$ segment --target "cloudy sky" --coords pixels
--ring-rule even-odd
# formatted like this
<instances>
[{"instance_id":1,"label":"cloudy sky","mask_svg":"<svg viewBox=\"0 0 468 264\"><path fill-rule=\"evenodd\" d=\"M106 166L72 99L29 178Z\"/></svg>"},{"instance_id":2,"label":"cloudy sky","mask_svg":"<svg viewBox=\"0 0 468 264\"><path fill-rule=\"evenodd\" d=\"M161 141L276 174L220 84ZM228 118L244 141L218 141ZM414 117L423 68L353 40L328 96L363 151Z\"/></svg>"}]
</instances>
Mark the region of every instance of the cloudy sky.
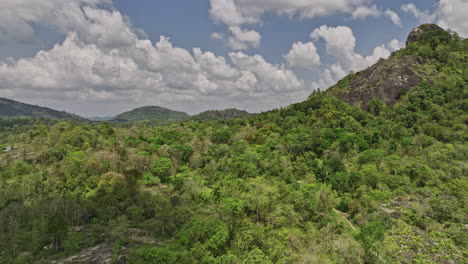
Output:
<instances>
[{"instance_id":1,"label":"cloudy sky","mask_svg":"<svg viewBox=\"0 0 468 264\"><path fill-rule=\"evenodd\" d=\"M303 100L315 89L324 90L351 71L358 71L402 47L410 30L422 23L433 22L456 31L463 37L468 37L467 0L218 0L0 0L0 96L67 111L88 117L114 115L133 108L146 105L157 105L194 114L209 109L239 108L254 112L269 110Z\"/></svg>"}]
</instances>

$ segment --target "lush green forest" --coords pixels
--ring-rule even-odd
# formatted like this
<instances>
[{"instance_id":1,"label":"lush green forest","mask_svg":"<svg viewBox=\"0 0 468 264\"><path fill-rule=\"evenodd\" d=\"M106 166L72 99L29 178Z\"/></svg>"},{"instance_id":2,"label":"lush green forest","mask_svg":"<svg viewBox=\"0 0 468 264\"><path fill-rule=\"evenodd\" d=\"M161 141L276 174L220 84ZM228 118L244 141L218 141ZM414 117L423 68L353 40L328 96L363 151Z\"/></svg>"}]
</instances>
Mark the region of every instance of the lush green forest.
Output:
<instances>
[{"instance_id":1,"label":"lush green forest","mask_svg":"<svg viewBox=\"0 0 468 264\"><path fill-rule=\"evenodd\" d=\"M410 54L416 56L435 71L430 80L403 92L397 102L390 107L378 99L371 100L367 111L323 92L315 92L306 101L284 108L246 117L215 121L183 122L167 125L95 123L17 118L0 118L0 263L49 263L67 258L92 247L98 247L96 255L109 255L112 263L431 263L468 263L467 215L468 171L468 42L449 32L433 32L392 55L391 60ZM346 80L340 84L346 89Z\"/></svg>"},{"instance_id":2,"label":"lush green forest","mask_svg":"<svg viewBox=\"0 0 468 264\"><path fill-rule=\"evenodd\" d=\"M113 118L112 121L125 122L134 122L145 121L155 123L164 123L176 121L181 121L189 117L189 115L183 112L174 111L172 110L156 106L147 106L132 110L128 112L123 113Z\"/></svg>"},{"instance_id":3,"label":"lush green forest","mask_svg":"<svg viewBox=\"0 0 468 264\"><path fill-rule=\"evenodd\" d=\"M190 117L190 120L197 121L210 121L223 120L235 118L245 118L249 115L252 115L247 112L242 110L234 109L226 109L221 111L217 110L212 110L206 111L196 115Z\"/></svg>"}]
</instances>

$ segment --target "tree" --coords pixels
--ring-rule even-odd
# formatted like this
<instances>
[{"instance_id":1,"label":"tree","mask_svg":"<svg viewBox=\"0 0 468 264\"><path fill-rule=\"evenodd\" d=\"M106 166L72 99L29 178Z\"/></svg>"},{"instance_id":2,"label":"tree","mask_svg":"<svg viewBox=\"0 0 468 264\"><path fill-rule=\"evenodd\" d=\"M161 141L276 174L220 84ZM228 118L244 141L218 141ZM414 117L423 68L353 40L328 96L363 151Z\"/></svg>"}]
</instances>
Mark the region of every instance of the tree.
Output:
<instances>
[{"instance_id":1,"label":"tree","mask_svg":"<svg viewBox=\"0 0 468 264\"><path fill-rule=\"evenodd\" d=\"M233 133L229 128L224 128L217 130L211 137L212 142L218 144L228 143Z\"/></svg>"},{"instance_id":2,"label":"tree","mask_svg":"<svg viewBox=\"0 0 468 264\"><path fill-rule=\"evenodd\" d=\"M162 181L160 182L167 182L172 174L172 172L173 164L171 160L167 158L159 158L159 159L153 162L152 167L153 175L157 177Z\"/></svg>"},{"instance_id":3,"label":"tree","mask_svg":"<svg viewBox=\"0 0 468 264\"><path fill-rule=\"evenodd\" d=\"M58 250L61 248L63 240L64 240L68 232L69 222L68 220L62 213L58 212L54 212L52 213L51 213L47 220L47 233L51 236L55 249Z\"/></svg>"},{"instance_id":4,"label":"tree","mask_svg":"<svg viewBox=\"0 0 468 264\"><path fill-rule=\"evenodd\" d=\"M243 262L243 264L271 264L274 263L270 261L268 257L269 256L266 256L262 250L258 248L255 248L249 252L247 256Z\"/></svg>"}]
</instances>

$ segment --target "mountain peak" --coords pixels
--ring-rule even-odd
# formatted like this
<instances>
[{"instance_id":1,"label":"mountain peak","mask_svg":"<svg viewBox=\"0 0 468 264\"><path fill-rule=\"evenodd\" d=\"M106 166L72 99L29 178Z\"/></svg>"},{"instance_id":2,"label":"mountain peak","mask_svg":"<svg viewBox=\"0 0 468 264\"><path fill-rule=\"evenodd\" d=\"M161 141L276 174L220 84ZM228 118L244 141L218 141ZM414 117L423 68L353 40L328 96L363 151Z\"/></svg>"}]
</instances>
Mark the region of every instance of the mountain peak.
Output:
<instances>
[{"instance_id":1,"label":"mountain peak","mask_svg":"<svg viewBox=\"0 0 468 264\"><path fill-rule=\"evenodd\" d=\"M413 29L408 36L406 43L406 45L408 45L416 41L420 40L423 35L428 32L433 31L446 31L437 25L430 23L427 24L423 24Z\"/></svg>"},{"instance_id":2,"label":"mountain peak","mask_svg":"<svg viewBox=\"0 0 468 264\"><path fill-rule=\"evenodd\" d=\"M412 30L408 37L407 46L391 55L388 59L382 59L370 67L355 74L353 72L327 90L328 94L335 96L348 103L355 105L359 105L364 109L368 110L370 101L374 99L378 99L384 102L389 106L394 104L405 91L419 85L425 81L432 83L438 75L438 69L447 62L447 57L450 53L450 47L456 48L459 43L460 39L456 34L445 30L435 24L424 24ZM457 45L449 45L449 43L455 44L458 43ZM456 51L454 57L458 56Z\"/></svg>"},{"instance_id":3,"label":"mountain peak","mask_svg":"<svg viewBox=\"0 0 468 264\"><path fill-rule=\"evenodd\" d=\"M128 122L131 121L144 121L159 122L180 121L190 116L183 112L176 111L157 106L144 106L121 114L116 116L113 120L114 121Z\"/></svg>"}]
</instances>

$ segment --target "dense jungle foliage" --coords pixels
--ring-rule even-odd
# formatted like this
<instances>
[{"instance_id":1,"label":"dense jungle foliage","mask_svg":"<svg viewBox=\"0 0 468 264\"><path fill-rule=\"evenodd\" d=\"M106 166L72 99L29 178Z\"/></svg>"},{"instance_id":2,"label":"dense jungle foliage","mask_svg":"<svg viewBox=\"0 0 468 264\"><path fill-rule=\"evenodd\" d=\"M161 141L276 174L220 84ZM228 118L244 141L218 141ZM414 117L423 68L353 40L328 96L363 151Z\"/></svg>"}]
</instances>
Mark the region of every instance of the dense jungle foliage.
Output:
<instances>
[{"instance_id":1,"label":"dense jungle foliage","mask_svg":"<svg viewBox=\"0 0 468 264\"><path fill-rule=\"evenodd\" d=\"M50 263L97 245L108 245L114 263L259 263L468 263L467 215L468 169L468 42L461 40L454 34L431 34L393 54L393 58L407 54L415 54L437 69L437 77L407 91L392 108L377 100L372 100L368 112L320 92L315 93L306 101L284 108L249 117L209 122L185 122L162 126L140 124L121 126L117 124L70 122L21 118L0 118L0 263Z\"/></svg>"}]
</instances>

